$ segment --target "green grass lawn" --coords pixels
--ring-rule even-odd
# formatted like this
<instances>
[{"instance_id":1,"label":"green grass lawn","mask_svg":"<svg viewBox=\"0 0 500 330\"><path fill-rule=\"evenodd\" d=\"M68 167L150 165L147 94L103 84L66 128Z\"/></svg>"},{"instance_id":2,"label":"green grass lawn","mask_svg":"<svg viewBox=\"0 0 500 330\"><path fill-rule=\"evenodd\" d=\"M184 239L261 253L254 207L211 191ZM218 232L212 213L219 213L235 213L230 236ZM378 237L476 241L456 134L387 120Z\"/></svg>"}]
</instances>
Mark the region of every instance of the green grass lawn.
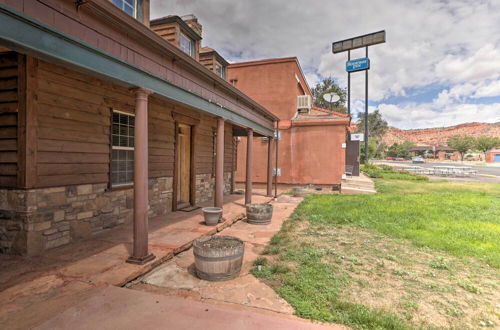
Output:
<instances>
[{"instance_id":1,"label":"green grass lawn","mask_svg":"<svg viewBox=\"0 0 500 330\"><path fill-rule=\"evenodd\" d=\"M323 195L312 195L296 209L294 215L295 219L307 219L313 224L349 224L363 228L375 229L382 233L395 237L408 239L418 246L425 246L459 256L475 257L486 262L495 268L500 268L500 192L497 184L464 185L450 182L424 183L409 181L387 181L377 182L377 187L381 193L374 195L357 195L345 196Z\"/></svg>"},{"instance_id":2,"label":"green grass lawn","mask_svg":"<svg viewBox=\"0 0 500 330\"><path fill-rule=\"evenodd\" d=\"M500 235L500 185L479 183L429 182L408 177L406 181L385 179L377 179L376 184L378 195L309 195L297 208L291 217L274 237L264 253L269 260L257 260L263 270L252 272L275 287L276 291L294 307L298 316L323 321L340 323L360 329L454 328L476 328L480 322L492 320L498 326L499 316L492 302L499 301Z\"/></svg>"}]
</instances>

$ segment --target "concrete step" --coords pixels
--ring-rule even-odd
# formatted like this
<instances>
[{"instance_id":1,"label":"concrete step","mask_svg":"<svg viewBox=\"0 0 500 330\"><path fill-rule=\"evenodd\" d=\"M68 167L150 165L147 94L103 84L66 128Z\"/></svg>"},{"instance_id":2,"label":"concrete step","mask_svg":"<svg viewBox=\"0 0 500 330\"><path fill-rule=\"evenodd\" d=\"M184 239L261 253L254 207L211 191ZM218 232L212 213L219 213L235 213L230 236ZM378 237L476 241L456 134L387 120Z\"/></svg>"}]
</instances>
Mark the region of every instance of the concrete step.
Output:
<instances>
[{"instance_id":1,"label":"concrete step","mask_svg":"<svg viewBox=\"0 0 500 330\"><path fill-rule=\"evenodd\" d=\"M342 190L342 194L374 194L377 192L373 189L365 189L350 187L344 187L343 185Z\"/></svg>"},{"instance_id":2,"label":"concrete step","mask_svg":"<svg viewBox=\"0 0 500 330\"><path fill-rule=\"evenodd\" d=\"M373 182L369 182L351 181L346 181L342 183L342 187L346 186L350 186L360 188L374 189L375 186Z\"/></svg>"},{"instance_id":3,"label":"concrete step","mask_svg":"<svg viewBox=\"0 0 500 330\"><path fill-rule=\"evenodd\" d=\"M363 187L373 187L375 183L371 182L355 181L351 181L347 180L341 184L352 185Z\"/></svg>"}]
</instances>

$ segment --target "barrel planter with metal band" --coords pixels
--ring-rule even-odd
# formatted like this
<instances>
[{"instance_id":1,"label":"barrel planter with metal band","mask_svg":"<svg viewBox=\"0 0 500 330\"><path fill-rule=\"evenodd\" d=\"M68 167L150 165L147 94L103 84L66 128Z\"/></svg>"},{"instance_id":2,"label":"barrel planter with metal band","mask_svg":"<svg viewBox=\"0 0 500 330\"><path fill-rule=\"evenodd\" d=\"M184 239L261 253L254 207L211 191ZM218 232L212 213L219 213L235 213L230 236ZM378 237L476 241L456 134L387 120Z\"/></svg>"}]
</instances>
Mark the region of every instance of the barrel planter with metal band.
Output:
<instances>
[{"instance_id":1,"label":"barrel planter with metal band","mask_svg":"<svg viewBox=\"0 0 500 330\"><path fill-rule=\"evenodd\" d=\"M241 269L244 251L244 242L237 238L229 236L207 236L195 240L193 244L193 251L195 259L195 263L196 273L199 278L210 281L223 281L235 278L239 275Z\"/></svg>"},{"instance_id":2,"label":"barrel planter with metal band","mask_svg":"<svg viewBox=\"0 0 500 330\"><path fill-rule=\"evenodd\" d=\"M307 195L308 191L306 188L300 187L294 187L293 190L293 196L296 197L305 197L303 196Z\"/></svg>"},{"instance_id":3,"label":"barrel planter with metal band","mask_svg":"<svg viewBox=\"0 0 500 330\"><path fill-rule=\"evenodd\" d=\"M259 204L247 204L246 207L247 222L251 224L256 224L265 225L270 223L272 218L273 208L273 204L264 203Z\"/></svg>"}]
</instances>

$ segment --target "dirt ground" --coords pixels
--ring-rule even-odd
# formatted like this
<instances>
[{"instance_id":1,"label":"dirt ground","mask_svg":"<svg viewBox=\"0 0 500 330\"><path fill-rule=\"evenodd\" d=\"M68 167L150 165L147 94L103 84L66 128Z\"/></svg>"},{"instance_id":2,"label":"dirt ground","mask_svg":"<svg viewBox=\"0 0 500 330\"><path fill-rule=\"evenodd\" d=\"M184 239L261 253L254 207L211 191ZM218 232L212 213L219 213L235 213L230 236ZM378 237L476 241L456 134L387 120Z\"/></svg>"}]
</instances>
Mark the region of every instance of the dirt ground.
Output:
<instances>
[{"instance_id":1,"label":"dirt ground","mask_svg":"<svg viewBox=\"0 0 500 330\"><path fill-rule=\"evenodd\" d=\"M478 261L461 259L424 248L419 248L403 240L390 238L349 226L332 227L306 225L298 228L293 235L297 242L304 242L323 252L325 262L338 265L338 275L350 277L348 287L343 290L345 300L376 308L381 308L396 314L417 326L447 328L477 328L483 326L500 327L500 271Z\"/></svg>"}]
</instances>

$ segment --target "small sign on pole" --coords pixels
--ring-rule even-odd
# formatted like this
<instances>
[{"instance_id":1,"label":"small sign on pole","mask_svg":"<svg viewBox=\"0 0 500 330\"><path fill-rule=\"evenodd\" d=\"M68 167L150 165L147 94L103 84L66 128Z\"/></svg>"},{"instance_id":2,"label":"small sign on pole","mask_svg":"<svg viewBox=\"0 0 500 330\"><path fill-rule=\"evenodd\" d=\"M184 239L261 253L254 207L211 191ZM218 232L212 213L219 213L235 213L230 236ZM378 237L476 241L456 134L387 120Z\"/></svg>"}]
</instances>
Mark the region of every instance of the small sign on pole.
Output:
<instances>
[{"instance_id":1,"label":"small sign on pole","mask_svg":"<svg viewBox=\"0 0 500 330\"><path fill-rule=\"evenodd\" d=\"M360 142L364 141L364 134L362 133L351 133L351 141L362 141Z\"/></svg>"},{"instance_id":2,"label":"small sign on pole","mask_svg":"<svg viewBox=\"0 0 500 330\"><path fill-rule=\"evenodd\" d=\"M349 72L354 72L366 70L370 69L370 62L369 58L362 58L358 59L352 60L346 62L346 71Z\"/></svg>"}]
</instances>

